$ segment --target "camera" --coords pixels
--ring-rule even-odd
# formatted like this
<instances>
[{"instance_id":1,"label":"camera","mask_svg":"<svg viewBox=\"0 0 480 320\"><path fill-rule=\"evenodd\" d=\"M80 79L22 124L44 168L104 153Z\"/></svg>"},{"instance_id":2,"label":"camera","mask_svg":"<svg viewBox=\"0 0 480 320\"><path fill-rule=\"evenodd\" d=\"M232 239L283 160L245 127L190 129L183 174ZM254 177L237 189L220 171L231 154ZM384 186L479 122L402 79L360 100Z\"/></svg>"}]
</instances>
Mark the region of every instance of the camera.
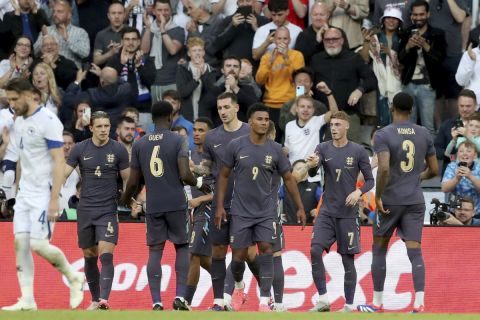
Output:
<instances>
[{"instance_id":1,"label":"camera","mask_svg":"<svg viewBox=\"0 0 480 320\"><path fill-rule=\"evenodd\" d=\"M441 222L445 221L447 219L452 215L454 210L461 208L462 198L453 196L449 203L443 203L438 200L440 199L434 198L432 199L431 204L434 204L434 208L429 212L430 216L430 225L437 225Z\"/></svg>"}]
</instances>

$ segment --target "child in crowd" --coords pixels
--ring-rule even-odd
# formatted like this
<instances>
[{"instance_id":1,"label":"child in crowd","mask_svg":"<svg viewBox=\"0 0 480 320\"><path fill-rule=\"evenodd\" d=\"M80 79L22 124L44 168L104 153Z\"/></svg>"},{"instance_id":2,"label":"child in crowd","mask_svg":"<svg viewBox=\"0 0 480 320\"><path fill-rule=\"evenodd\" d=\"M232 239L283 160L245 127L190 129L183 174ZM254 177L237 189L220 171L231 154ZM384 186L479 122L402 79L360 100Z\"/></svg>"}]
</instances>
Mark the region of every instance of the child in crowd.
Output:
<instances>
[{"instance_id":1,"label":"child in crowd","mask_svg":"<svg viewBox=\"0 0 480 320\"><path fill-rule=\"evenodd\" d=\"M461 143L468 139L475 144L477 153L480 153L480 115L475 114L467 119L465 128L459 127L453 127L451 132L452 136L452 139L445 150L445 156L450 157L451 160L454 161L456 157L456 153L458 148Z\"/></svg>"}]
</instances>

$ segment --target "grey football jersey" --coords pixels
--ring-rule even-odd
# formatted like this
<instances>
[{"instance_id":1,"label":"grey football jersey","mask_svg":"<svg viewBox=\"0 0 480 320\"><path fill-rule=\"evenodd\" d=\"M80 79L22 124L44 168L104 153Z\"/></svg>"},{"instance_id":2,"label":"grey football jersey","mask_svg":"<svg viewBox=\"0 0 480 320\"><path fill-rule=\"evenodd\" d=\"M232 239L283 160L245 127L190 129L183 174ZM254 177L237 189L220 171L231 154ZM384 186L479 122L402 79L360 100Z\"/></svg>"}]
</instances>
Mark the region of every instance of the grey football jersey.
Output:
<instances>
[{"instance_id":1,"label":"grey football jersey","mask_svg":"<svg viewBox=\"0 0 480 320\"><path fill-rule=\"evenodd\" d=\"M204 151L203 158L212 161L212 176L216 179L222 165L222 160L224 156L227 146L232 140L242 136L248 135L250 132L250 127L244 122L239 129L233 132L229 132L225 130L223 125L209 131L206 136L204 144ZM228 182L228 186L224 204L225 208L230 208L231 199L233 190L233 177L231 176ZM214 195L213 207L216 207L216 198Z\"/></svg>"},{"instance_id":2,"label":"grey football jersey","mask_svg":"<svg viewBox=\"0 0 480 320\"><path fill-rule=\"evenodd\" d=\"M367 153L363 146L350 141L344 147L335 147L332 141L328 141L317 145L315 152L320 158L320 163L324 170L324 192L322 198L321 213L332 217L341 218L355 218L358 214L356 206L352 207L345 206L346 197L356 189L356 184L359 173L361 171L365 179L365 183L362 188L362 192L366 192L372 188L374 184L372 172Z\"/></svg>"},{"instance_id":3,"label":"grey football jersey","mask_svg":"<svg viewBox=\"0 0 480 320\"><path fill-rule=\"evenodd\" d=\"M273 216L277 213L274 208L272 193L274 186L273 176L276 171L281 176L286 172L290 170L290 164L287 158L283 153L280 145L269 139L262 145L257 145L251 142L249 135L235 139L230 142L225 153L223 162L225 166L233 169L233 176L234 182L233 195L230 214L246 217L253 217L253 218Z\"/></svg>"},{"instance_id":4,"label":"grey football jersey","mask_svg":"<svg viewBox=\"0 0 480 320\"><path fill-rule=\"evenodd\" d=\"M186 138L176 134L166 129L160 128L151 133L144 136L133 145L131 161L131 167L140 169L145 180L146 192L146 214L185 210L187 207L187 199L181 179L177 161L180 157L184 157L188 158L188 142Z\"/></svg>"},{"instance_id":5,"label":"grey football jersey","mask_svg":"<svg viewBox=\"0 0 480 320\"><path fill-rule=\"evenodd\" d=\"M120 171L128 168L129 164L129 157L126 148L121 144L111 139L104 145L99 147L94 144L90 138L75 145L66 163L73 168L79 166L81 175L81 185L80 200L78 206L78 210L79 214L87 214L93 218L99 217L105 214L117 213L117 196L118 192L117 183L118 176Z\"/></svg>"},{"instance_id":6,"label":"grey football jersey","mask_svg":"<svg viewBox=\"0 0 480 320\"><path fill-rule=\"evenodd\" d=\"M424 198L421 186L420 174L425 170L425 165L424 160L429 156L435 154L435 150L433 140L430 134L426 128L414 124L408 121L391 124L377 131L374 137L374 149L376 153L384 152L388 152L390 155L388 183L382 197L383 204L398 205L408 205L424 203Z\"/></svg>"}]
</instances>

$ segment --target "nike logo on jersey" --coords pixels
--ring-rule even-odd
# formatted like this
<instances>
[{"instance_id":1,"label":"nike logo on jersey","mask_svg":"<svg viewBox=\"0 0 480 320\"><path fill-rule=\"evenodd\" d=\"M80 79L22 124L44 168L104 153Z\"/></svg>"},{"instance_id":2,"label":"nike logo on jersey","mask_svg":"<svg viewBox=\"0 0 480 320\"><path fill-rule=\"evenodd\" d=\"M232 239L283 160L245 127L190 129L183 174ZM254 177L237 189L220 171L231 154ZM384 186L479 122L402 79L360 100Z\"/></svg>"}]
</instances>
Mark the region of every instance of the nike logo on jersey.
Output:
<instances>
[{"instance_id":1,"label":"nike logo on jersey","mask_svg":"<svg viewBox=\"0 0 480 320\"><path fill-rule=\"evenodd\" d=\"M213 147L216 148L222 145L223 144L219 144L215 145L214 143Z\"/></svg>"},{"instance_id":2,"label":"nike logo on jersey","mask_svg":"<svg viewBox=\"0 0 480 320\"><path fill-rule=\"evenodd\" d=\"M107 237L112 237L115 235L112 234L108 235L110 234L105 234L105 237L109 238Z\"/></svg>"},{"instance_id":3,"label":"nike logo on jersey","mask_svg":"<svg viewBox=\"0 0 480 320\"><path fill-rule=\"evenodd\" d=\"M352 249L356 248L356 246L350 247L349 245L347 249L349 250L353 250Z\"/></svg>"},{"instance_id":4,"label":"nike logo on jersey","mask_svg":"<svg viewBox=\"0 0 480 320\"><path fill-rule=\"evenodd\" d=\"M86 161L91 159L94 157L83 157L83 160Z\"/></svg>"},{"instance_id":5,"label":"nike logo on jersey","mask_svg":"<svg viewBox=\"0 0 480 320\"><path fill-rule=\"evenodd\" d=\"M324 160L326 161L324 162L327 162L333 159L334 158L329 158Z\"/></svg>"},{"instance_id":6,"label":"nike logo on jersey","mask_svg":"<svg viewBox=\"0 0 480 320\"><path fill-rule=\"evenodd\" d=\"M238 158L243 159L249 157L248 155L246 156L241 156Z\"/></svg>"}]
</instances>

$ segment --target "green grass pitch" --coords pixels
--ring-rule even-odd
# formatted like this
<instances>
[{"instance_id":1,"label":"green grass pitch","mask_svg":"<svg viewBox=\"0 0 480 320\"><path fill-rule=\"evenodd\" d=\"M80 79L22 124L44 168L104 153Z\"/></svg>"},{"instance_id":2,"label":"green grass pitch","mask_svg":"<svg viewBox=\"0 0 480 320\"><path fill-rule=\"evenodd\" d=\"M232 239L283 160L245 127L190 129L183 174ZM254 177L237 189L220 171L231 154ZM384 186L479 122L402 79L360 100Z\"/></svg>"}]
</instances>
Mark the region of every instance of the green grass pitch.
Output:
<instances>
[{"instance_id":1,"label":"green grass pitch","mask_svg":"<svg viewBox=\"0 0 480 320\"><path fill-rule=\"evenodd\" d=\"M57 311L13 312L0 312L0 319L11 320L21 319L30 320L80 320L84 319L99 320L105 320L109 319L120 320L145 320L149 319L156 320L224 320L264 320L286 319L301 320L313 319L332 320L354 319L356 320L367 319L396 319L401 320L405 319L426 320L465 320L470 319L475 320L480 318L480 314L407 314L393 313L377 314L355 313L350 314L334 313L300 313L302 312L283 313L228 312L230 313L218 312L199 311L191 312L177 312L165 311L161 312L141 311L69 311L59 310Z\"/></svg>"}]
</instances>

